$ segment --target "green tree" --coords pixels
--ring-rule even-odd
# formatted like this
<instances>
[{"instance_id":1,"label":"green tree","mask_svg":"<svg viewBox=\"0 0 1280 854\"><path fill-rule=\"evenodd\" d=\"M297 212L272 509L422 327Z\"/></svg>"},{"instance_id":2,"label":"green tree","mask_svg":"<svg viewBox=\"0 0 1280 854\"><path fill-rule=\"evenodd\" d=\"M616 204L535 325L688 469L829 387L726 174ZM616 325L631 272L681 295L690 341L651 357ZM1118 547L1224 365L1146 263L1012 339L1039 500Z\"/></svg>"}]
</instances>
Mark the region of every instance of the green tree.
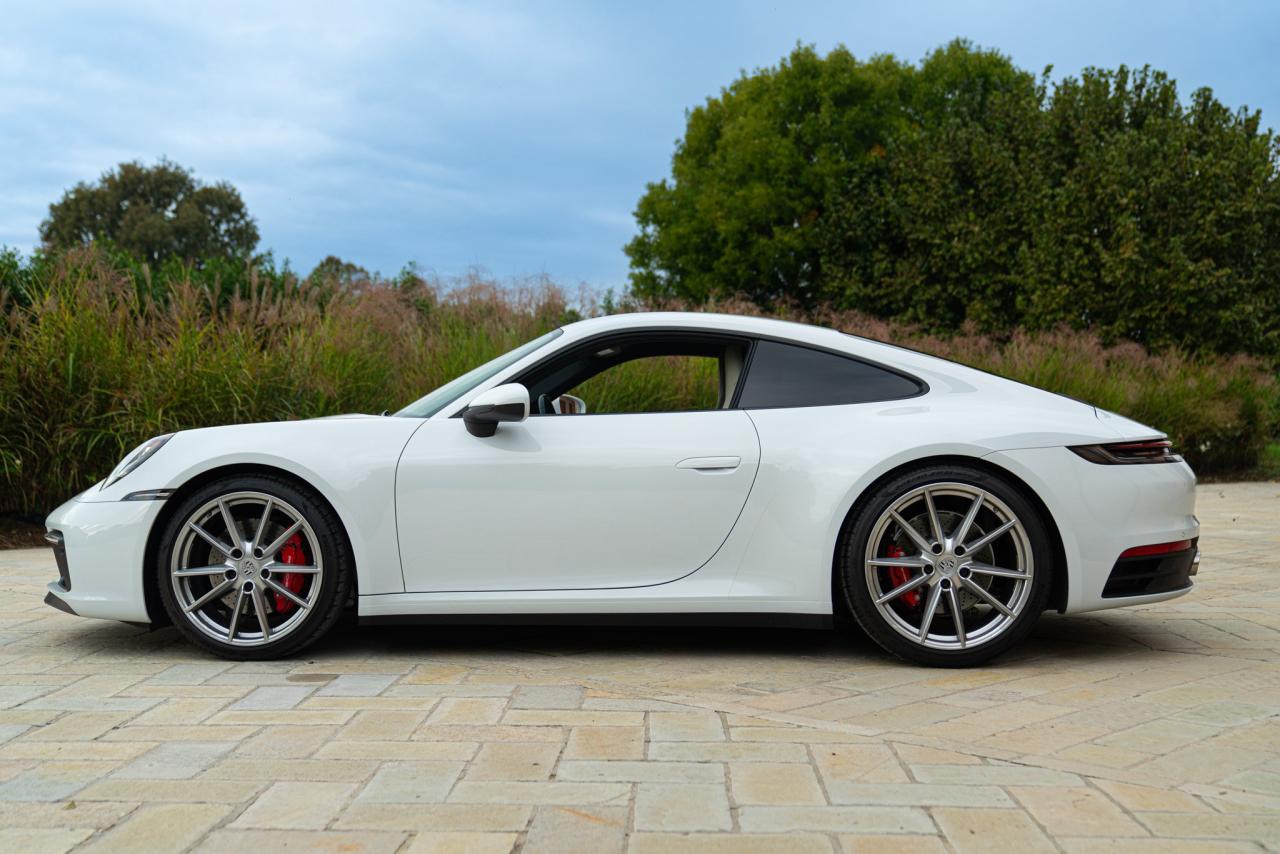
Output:
<instances>
[{"instance_id":1,"label":"green tree","mask_svg":"<svg viewBox=\"0 0 1280 854\"><path fill-rule=\"evenodd\" d=\"M1261 127L1259 113L1228 109L1203 88L1184 105L1172 80L1153 69L1088 70L1055 83L1022 71L998 54L955 41L912 67L882 56L861 64L840 48L824 58L800 47L777 67L746 76L690 114L685 138L676 147L671 180L650 185L636 211L640 232L630 245L633 291L640 297L676 297L697 301L739 292L766 306L780 299L811 305L820 302L910 321L936 332L954 331L968 325L989 333L1067 325L1153 346L1280 355L1280 143ZM856 87L871 77L883 85Z\"/></svg>"},{"instance_id":2,"label":"green tree","mask_svg":"<svg viewBox=\"0 0 1280 854\"><path fill-rule=\"evenodd\" d=\"M626 247L632 263L631 288L641 297L679 297L697 300L739 293L761 302L785 298L809 305L832 297L822 263L823 221L830 209L894 138L914 127L978 109L993 93L1029 84L1030 77L1014 68L1006 57L958 41L930 55L918 69L885 55L861 62L842 46L821 57L811 47L799 46L777 66L746 75L688 114L686 132L673 157L671 179L650 184L636 209L640 234Z\"/></svg>"},{"instance_id":3,"label":"green tree","mask_svg":"<svg viewBox=\"0 0 1280 854\"><path fill-rule=\"evenodd\" d=\"M49 217L40 226L40 236L47 249L65 249L98 241L112 243L140 260L153 265L172 259L199 265L211 259L248 259L259 241L258 230L236 188L225 182L207 185L195 179L190 171L163 159L154 166L147 167L138 162L128 162L104 173L96 184L79 183L50 206Z\"/></svg>"}]
</instances>

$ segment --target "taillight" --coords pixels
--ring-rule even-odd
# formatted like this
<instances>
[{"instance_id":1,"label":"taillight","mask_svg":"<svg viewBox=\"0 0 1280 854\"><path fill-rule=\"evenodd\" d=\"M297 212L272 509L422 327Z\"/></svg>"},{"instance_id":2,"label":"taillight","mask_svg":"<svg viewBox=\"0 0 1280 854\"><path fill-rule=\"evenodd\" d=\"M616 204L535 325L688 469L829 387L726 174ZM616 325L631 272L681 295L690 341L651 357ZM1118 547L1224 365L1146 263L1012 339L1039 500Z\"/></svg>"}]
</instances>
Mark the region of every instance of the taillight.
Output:
<instances>
[{"instance_id":1,"label":"taillight","mask_svg":"<svg viewBox=\"0 0 1280 854\"><path fill-rule=\"evenodd\" d=\"M1090 462L1109 465L1122 464L1179 463L1182 459L1168 439L1152 439L1147 440L1069 447L1071 451Z\"/></svg>"},{"instance_id":2,"label":"taillight","mask_svg":"<svg viewBox=\"0 0 1280 854\"><path fill-rule=\"evenodd\" d=\"M1120 559L1143 557L1148 557L1182 552L1192 548L1194 544L1191 539L1134 547L1126 550L1120 555Z\"/></svg>"}]
</instances>

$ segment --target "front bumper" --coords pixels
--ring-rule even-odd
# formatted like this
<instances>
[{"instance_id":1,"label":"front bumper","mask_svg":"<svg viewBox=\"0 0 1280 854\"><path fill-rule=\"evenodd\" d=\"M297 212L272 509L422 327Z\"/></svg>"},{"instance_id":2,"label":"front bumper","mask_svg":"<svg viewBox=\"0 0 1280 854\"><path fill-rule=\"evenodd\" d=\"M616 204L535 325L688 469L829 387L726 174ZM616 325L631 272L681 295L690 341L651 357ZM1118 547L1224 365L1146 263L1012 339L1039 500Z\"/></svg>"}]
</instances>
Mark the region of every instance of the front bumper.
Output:
<instances>
[{"instance_id":1,"label":"front bumper","mask_svg":"<svg viewBox=\"0 0 1280 854\"><path fill-rule=\"evenodd\" d=\"M143 577L147 537L163 506L163 501L89 502L73 499L53 511L45 522L51 536L60 535L61 543L51 541L59 568L59 579L48 585L45 603L76 615L140 623L152 622L144 600Z\"/></svg>"}]
</instances>

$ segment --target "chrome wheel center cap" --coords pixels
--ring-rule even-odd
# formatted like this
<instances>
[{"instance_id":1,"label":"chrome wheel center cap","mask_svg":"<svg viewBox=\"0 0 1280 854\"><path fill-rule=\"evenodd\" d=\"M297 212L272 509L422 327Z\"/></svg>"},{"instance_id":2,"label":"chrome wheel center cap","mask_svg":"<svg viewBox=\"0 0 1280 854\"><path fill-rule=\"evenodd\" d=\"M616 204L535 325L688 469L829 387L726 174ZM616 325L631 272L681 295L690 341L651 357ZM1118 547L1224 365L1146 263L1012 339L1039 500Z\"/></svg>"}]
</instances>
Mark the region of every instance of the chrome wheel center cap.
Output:
<instances>
[{"instance_id":1,"label":"chrome wheel center cap","mask_svg":"<svg viewBox=\"0 0 1280 854\"><path fill-rule=\"evenodd\" d=\"M956 572L958 563L957 559L951 556L945 556L938 560L936 566L940 573L946 577L952 577Z\"/></svg>"}]
</instances>

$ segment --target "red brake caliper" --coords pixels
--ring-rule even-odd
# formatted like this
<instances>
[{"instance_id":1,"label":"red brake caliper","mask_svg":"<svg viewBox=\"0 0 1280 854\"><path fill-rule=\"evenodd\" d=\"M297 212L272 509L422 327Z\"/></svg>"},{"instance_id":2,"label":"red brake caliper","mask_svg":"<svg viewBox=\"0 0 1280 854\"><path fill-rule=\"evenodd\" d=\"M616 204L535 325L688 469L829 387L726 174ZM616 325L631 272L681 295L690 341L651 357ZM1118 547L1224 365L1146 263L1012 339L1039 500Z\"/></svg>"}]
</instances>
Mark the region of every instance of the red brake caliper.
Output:
<instances>
[{"instance_id":1,"label":"red brake caliper","mask_svg":"<svg viewBox=\"0 0 1280 854\"><path fill-rule=\"evenodd\" d=\"M895 588L909 581L911 577L911 570L907 567L894 566L888 568L888 573L891 584ZM908 607L914 607L920 603L920 594L918 590L913 590L901 595ZM887 549L887 557L902 557L906 556L905 550L896 544L890 544Z\"/></svg>"},{"instance_id":2,"label":"red brake caliper","mask_svg":"<svg viewBox=\"0 0 1280 854\"><path fill-rule=\"evenodd\" d=\"M306 565L306 557L303 550L300 535L294 533L280 550L278 559L281 563L295 565ZM301 573L286 573L281 576L281 584L293 593L300 593L304 584L305 576ZM275 608L277 613L284 614L288 613L296 607L293 602L280 593L275 593Z\"/></svg>"}]
</instances>

